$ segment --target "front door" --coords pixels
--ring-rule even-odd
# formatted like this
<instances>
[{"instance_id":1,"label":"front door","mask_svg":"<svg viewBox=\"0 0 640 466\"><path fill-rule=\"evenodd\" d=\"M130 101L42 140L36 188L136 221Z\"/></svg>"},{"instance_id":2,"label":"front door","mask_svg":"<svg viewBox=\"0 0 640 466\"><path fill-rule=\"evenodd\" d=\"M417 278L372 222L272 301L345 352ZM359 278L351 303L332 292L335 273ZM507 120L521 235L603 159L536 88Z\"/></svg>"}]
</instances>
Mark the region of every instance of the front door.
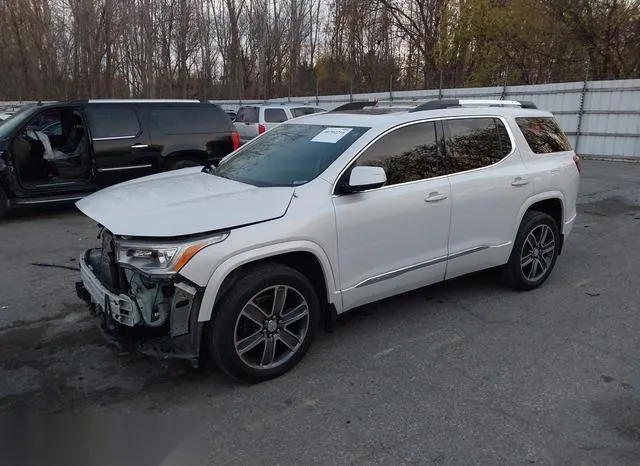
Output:
<instances>
[{"instance_id":1,"label":"front door","mask_svg":"<svg viewBox=\"0 0 640 466\"><path fill-rule=\"evenodd\" d=\"M152 148L148 130L144 131L135 107L131 105L109 104L89 106L87 110L91 126L93 149L95 156L95 166L98 183L103 186L120 182L149 174L159 169L157 152Z\"/></svg>"},{"instance_id":2,"label":"front door","mask_svg":"<svg viewBox=\"0 0 640 466\"><path fill-rule=\"evenodd\" d=\"M28 191L30 196L56 195L86 190L91 180L91 160L85 119L80 108L62 106L64 107L48 107L33 115L12 137L9 152L14 164L19 185L21 190Z\"/></svg>"},{"instance_id":3,"label":"front door","mask_svg":"<svg viewBox=\"0 0 640 466\"><path fill-rule=\"evenodd\" d=\"M522 162L520 154L511 140L503 120L493 117L449 119L443 122L445 131L446 158L451 172L450 178L452 205L449 251L450 257L447 268L447 279L506 263L511 251L521 207L531 195L533 187L528 171Z\"/></svg>"},{"instance_id":4,"label":"front door","mask_svg":"<svg viewBox=\"0 0 640 466\"><path fill-rule=\"evenodd\" d=\"M343 194L334 197L337 228L340 277L344 310L443 280L445 275L451 204L449 184L433 122L421 122L398 128L381 137L362 153L352 165L379 166L385 169L388 183L383 187L359 193ZM346 170L338 185L348 177L350 170Z\"/></svg>"}]
</instances>

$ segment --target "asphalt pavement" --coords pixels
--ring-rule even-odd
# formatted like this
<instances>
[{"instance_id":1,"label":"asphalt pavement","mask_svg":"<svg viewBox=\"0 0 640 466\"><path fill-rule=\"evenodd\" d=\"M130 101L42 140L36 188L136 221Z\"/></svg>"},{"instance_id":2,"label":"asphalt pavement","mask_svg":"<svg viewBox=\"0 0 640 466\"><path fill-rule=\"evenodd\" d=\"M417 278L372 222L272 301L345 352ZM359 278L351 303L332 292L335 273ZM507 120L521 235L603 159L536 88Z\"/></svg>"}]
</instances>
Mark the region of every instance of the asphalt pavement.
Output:
<instances>
[{"instance_id":1,"label":"asphalt pavement","mask_svg":"<svg viewBox=\"0 0 640 466\"><path fill-rule=\"evenodd\" d=\"M494 273L483 273L409 293L347 314L339 320L333 333L321 333L308 354L292 372L276 380L252 386L237 383L210 369L194 370L183 364L138 356L120 355L103 343L84 305L74 295L78 254L97 242L95 225L72 207L19 212L0 224L0 451L7 464L135 464L296 465L445 464L640 465L640 281L637 274L640 261L640 163L584 161L578 220L550 279L540 289L523 293L504 288ZM37 444L39 454L24 457Z\"/></svg>"}]
</instances>

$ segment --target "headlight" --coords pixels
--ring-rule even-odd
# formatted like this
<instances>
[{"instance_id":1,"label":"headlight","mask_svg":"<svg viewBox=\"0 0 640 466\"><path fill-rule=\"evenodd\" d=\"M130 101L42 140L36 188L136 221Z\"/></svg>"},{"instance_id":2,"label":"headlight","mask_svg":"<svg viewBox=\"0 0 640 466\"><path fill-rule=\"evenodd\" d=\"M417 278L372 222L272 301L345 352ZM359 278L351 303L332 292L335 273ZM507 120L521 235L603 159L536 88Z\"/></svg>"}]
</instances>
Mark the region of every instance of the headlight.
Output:
<instances>
[{"instance_id":1,"label":"headlight","mask_svg":"<svg viewBox=\"0 0 640 466\"><path fill-rule=\"evenodd\" d=\"M117 260L120 264L137 269L146 274L171 276L177 272L197 253L207 246L224 241L230 233L224 232L211 237L189 242L179 243L154 244L152 243L124 240L116 242Z\"/></svg>"}]
</instances>

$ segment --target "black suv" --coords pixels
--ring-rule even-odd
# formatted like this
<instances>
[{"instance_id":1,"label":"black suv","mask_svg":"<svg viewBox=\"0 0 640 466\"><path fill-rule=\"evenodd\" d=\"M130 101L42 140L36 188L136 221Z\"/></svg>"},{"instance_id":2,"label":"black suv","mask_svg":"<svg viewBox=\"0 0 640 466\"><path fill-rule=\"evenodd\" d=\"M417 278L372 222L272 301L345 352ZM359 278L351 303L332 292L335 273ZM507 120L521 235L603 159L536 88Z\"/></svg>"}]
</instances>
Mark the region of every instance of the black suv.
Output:
<instances>
[{"instance_id":1,"label":"black suv","mask_svg":"<svg viewBox=\"0 0 640 466\"><path fill-rule=\"evenodd\" d=\"M32 104L22 109L0 125L0 219L8 208L21 205L54 203L76 200L100 188L134 178L163 171L191 166L214 164L239 146L240 140L228 115L218 105L195 100L76 100L62 103Z\"/></svg>"}]
</instances>

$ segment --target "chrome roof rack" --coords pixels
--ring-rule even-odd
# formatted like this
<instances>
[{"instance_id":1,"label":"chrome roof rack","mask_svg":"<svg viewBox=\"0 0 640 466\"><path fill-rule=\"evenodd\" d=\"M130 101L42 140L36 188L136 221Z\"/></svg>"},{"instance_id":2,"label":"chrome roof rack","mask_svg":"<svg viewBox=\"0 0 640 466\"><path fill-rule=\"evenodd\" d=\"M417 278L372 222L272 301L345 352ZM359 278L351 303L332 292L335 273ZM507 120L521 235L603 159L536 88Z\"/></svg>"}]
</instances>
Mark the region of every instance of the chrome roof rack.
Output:
<instances>
[{"instance_id":1,"label":"chrome roof rack","mask_svg":"<svg viewBox=\"0 0 640 466\"><path fill-rule=\"evenodd\" d=\"M203 101L196 99L89 99L87 103L199 103Z\"/></svg>"},{"instance_id":2,"label":"chrome roof rack","mask_svg":"<svg viewBox=\"0 0 640 466\"><path fill-rule=\"evenodd\" d=\"M439 99L429 101L415 107L411 112L416 112L420 111L444 109L456 107L485 107L489 106L508 107L514 107L534 109L538 107L532 102L526 101L504 100L472 99Z\"/></svg>"}]
</instances>

